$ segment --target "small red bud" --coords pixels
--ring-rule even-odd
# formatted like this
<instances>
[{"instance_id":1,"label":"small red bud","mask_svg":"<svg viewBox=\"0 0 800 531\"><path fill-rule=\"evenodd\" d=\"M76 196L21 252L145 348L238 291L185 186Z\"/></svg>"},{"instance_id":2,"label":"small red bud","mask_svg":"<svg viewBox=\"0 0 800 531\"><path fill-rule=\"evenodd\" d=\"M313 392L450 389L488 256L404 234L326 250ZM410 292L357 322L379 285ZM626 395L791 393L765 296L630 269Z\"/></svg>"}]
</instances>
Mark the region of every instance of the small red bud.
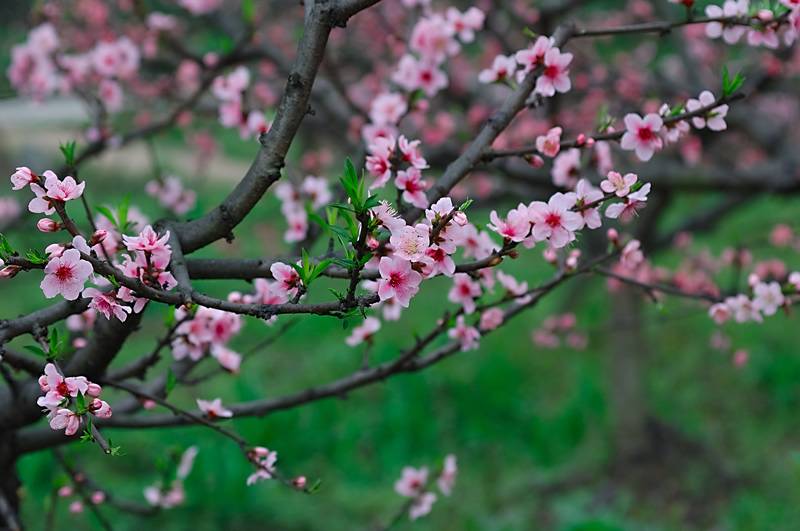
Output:
<instances>
[{"instance_id":1,"label":"small red bud","mask_svg":"<svg viewBox=\"0 0 800 531\"><path fill-rule=\"evenodd\" d=\"M291 481L296 488L301 489L305 488L306 484L307 484L307 480L305 476L298 476Z\"/></svg>"},{"instance_id":2,"label":"small red bud","mask_svg":"<svg viewBox=\"0 0 800 531\"><path fill-rule=\"evenodd\" d=\"M107 230L101 229L97 229L92 235L90 239L90 247L100 243L105 240L108 234Z\"/></svg>"}]
</instances>

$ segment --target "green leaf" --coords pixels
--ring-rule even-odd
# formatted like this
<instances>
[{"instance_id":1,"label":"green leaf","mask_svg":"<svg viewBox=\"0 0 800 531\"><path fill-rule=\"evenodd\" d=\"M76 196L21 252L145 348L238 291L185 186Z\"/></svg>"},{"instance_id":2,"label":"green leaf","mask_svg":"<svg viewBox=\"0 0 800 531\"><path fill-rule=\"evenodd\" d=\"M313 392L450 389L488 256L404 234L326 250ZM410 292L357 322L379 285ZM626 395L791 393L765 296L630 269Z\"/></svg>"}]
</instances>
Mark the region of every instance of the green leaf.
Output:
<instances>
[{"instance_id":1,"label":"green leaf","mask_svg":"<svg viewBox=\"0 0 800 531\"><path fill-rule=\"evenodd\" d=\"M726 65L723 69L722 77L723 91L723 97L726 98L731 96L739 90L745 81L745 77L740 72L735 74L732 79Z\"/></svg>"},{"instance_id":2,"label":"green leaf","mask_svg":"<svg viewBox=\"0 0 800 531\"><path fill-rule=\"evenodd\" d=\"M48 358L48 354L43 349L38 346L34 345L27 345L23 347L23 348L34 354L43 358Z\"/></svg>"},{"instance_id":3,"label":"green leaf","mask_svg":"<svg viewBox=\"0 0 800 531\"><path fill-rule=\"evenodd\" d=\"M167 376L167 380L165 386L165 397L169 395L175 387L177 383L177 379L174 373L171 369L168 369Z\"/></svg>"},{"instance_id":4,"label":"green leaf","mask_svg":"<svg viewBox=\"0 0 800 531\"><path fill-rule=\"evenodd\" d=\"M256 13L255 2L252 0L242 0L241 4L242 16L243 21L251 26L255 21L255 17Z\"/></svg>"},{"instance_id":5,"label":"green leaf","mask_svg":"<svg viewBox=\"0 0 800 531\"><path fill-rule=\"evenodd\" d=\"M526 26L523 30L523 34L527 37L532 40L535 40L538 36L538 34L530 28Z\"/></svg>"},{"instance_id":6,"label":"green leaf","mask_svg":"<svg viewBox=\"0 0 800 531\"><path fill-rule=\"evenodd\" d=\"M458 211L463 212L467 210L472 204L475 201L471 199L467 199L466 201L459 206Z\"/></svg>"},{"instance_id":7,"label":"green leaf","mask_svg":"<svg viewBox=\"0 0 800 531\"><path fill-rule=\"evenodd\" d=\"M312 494L318 491L321 487L322 481L321 479L317 479L311 486L307 488L307 493Z\"/></svg>"},{"instance_id":8,"label":"green leaf","mask_svg":"<svg viewBox=\"0 0 800 531\"><path fill-rule=\"evenodd\" d=\"M5 236L0 232L0 256L4 256L13 255L14 251L12 247Z\"/></svg>"},{"instance_id":9,"label":"green leaf","mask_svg":"<svg viewBox=\"0 0 800 531\"><path fill-rule=\"evenodd\" d=\"M59 337L58 328L51 328L48 340L49 346L49 352L51 357L55 358L59 358L61 355L63 347L63 341Z\"/></svg>"},{"instance_id":10,"label":"green leaf","mask_svg":"<svg viewBox=\"0 0 800 531\"><path fill-rule=\"evenodd\" d=\"M95 208L98 212L109 220L115 227L119 228L119 224L117 222L114 215L110 209L104 206L100 205L96 205Z\"/></svg>"},{"instance_id":11,"label":"green leaf","mask_svg":"<svg viewBox=\"0 0 800 531\"><path fill-rule=\"evenodd\" d=\"M26 259L34 264L43 264L48 262L48 259L46 255L40 251L36 250L28 250L26 253Z\"/></svg>"},{"instance_id":12,"label":"green leaf","mask_svg":"<svg viewBox=\"0 0 800 531\"><path fill-rule=\"evenodd\" d=\"M75 141L68 141L70 142L60 144L59 148L64 157L66 165L70 167L75 167L75 157L76 145L77 145Z\"/></svg>"},{"instance_id":13,"label":"green leaf","mask_svg":"<svg viewBox=\"0 0 800 531\"><path fill-rule=\"evenodd\" d=\"M118 226L121 232L124 232L128 225L128 217L130 198L129 196L126 196L120 204L117 210L117 214Z\"/></svg>"}]
</instances>

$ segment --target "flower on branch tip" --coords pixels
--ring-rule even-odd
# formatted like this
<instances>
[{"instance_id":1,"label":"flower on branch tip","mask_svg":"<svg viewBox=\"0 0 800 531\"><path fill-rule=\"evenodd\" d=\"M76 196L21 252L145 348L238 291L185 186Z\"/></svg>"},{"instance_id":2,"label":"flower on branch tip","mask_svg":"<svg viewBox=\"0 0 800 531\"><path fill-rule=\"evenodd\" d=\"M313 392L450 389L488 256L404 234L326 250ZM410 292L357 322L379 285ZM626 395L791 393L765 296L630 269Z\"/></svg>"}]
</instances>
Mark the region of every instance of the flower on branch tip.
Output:
<instances>
[{"instance_id":1,"label":"flower on branch tip","mask_svg":"<svg viewBox=\"0 0 800 531\"><path fill-rule=\"evenodd\" d=\"M225 408L222 404L221 398L216 398L209 401L198 399L196 401L198 406L205 416L211 419L222 418L231 418L234 413L230 410Z\"/></svg>"}]
</instances>

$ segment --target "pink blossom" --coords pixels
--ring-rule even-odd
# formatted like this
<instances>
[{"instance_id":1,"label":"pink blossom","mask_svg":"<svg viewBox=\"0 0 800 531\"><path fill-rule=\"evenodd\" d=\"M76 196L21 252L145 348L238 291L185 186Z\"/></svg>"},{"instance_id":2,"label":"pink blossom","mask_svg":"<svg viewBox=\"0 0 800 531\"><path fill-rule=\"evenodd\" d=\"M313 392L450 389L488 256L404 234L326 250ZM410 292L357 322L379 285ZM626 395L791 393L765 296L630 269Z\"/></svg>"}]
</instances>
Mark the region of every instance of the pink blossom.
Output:
<instances>
[{"instance_id":1,"label":"pink blossom","mask_svg":"<svg viewBox=\"0 0 800 531\"><path fill-rule=\"evenodd\" d=\"M731 316L731 310L727 304L721 303L716 303L709 308L709 316L718 324L722 324L728 320Z\"/></svg>"},{"instance_id":2,"label":"pink blossom","mask_svg":"<svg viewBox=\"0 0 800 531\"><path fill-rule=\"evenodd\" d=\"M214 344L211 348L211 354L220 364L224 369L231 373L238 374L241 364L242 356L236 352L220 344Z\"/></svg>"},{"instance_id":3,"label":"pink blossom","mask_svg":"<svg viewBox=\"0 0 800 531\"><path fill-rule=\"evenodd\" d=\"M27 167L17 167L15 173L11 175L10 179L11 181L13 190L20 190L37 181L38 177Z\"/></svg>"},{"instance_id":4,"label":"pink blossom","mask_svg":"<svg viewBox=\"0 0 800 531\"><path fill-rule=\"evenodd\" d=\"M195 15L200 15L207 14L218 9L221 5L223 0L178 0L179 5L190 12Z\"/></svg>"},{"instance_id":5,"label":"pink blossom","mask_svg":"<svg viewBox=\"0 0 800 531\"><path fill-rule=\"evenodd\" d=\"M696 128L701 129L707 126L711 131L721 131L727 128L725 120L728 110L728 105L721 105L709 110L703 115L692 118L692 123ZM709 90L701 92L698 99L689 99L686 104L686 110L690 112L694 112L702 108L706 108L712 105L716 102L716 98Z\"/></svg>"},{"instance_id":6,"label":"pink blossom","mask_svg":"<svg viewBox=\"0 0 800 531\"><path fill-rule=\"evenodd\" d=\"M395 93L382 93L375 98L372 102L370 110L370 118L374 124L380 125L385 124L396 124L407 111L408 107L405 99L402 95Z\"/></svg>"},{"instance_id":7,"label":"pink blossom","mask_svg":"<svg viewBox=\"0 0 800 531\"><path fill-rule=\"evenodd\" d=\"M381 325L380 320L374 317L367 317L361 325L353 329L351 334L345 341L348 346L354 347L364 342L370 342L373 335L380 329Z\"/></svg>"},{"instance_id":8,"label":"pink blossom","mask_svg":"<svg viewBox=\"0 0 800 531\"><path fill-rule=\"evenodd\" d=\"M437 498L436 494L430 492L426 492L417 497L413 502L409 508L409 517L412 521L417 519L430 513L433 505L436 502Z\"/></svg>"},{"instance_id":9,"label":"pink blossom","mask_svg":"<svg viewBox=\"0 0 800 531\"><path fill-rule=\"evenodd\" d=\"M403 200L419 208L427 208L428 202L425 192L427 184L422 178L421 171L417 168L413 166L404 171L399 171L395 180L395 186L399 189L403 191L402 196Z\"/></svg>"},{"instance_id":10,"label":"pink blossom","mask_svg":"<svg viewBox=\"0 0 800 531\"><path fill-rule=\"evenodd\" d=\"M289 297L294 297L298 292L301 282L299 274L294 268L281 262L277 262L271 265L270 270L278 288L289 295Z\"/></svg>"},{"instance_id":11,"label":"pink blossom","mask_svg":"<svg viewBox=\"0 0 800 531\"><path fill-rule=\"evenodd\" d=\"M637 174L629 173L622 176L619 172L608 172L607 178L600 183L600 188L607 193L613 193L618 197L624 197L629 194L632 186L637 182L638 178Z\"/></svg>"},{"instance_id":12,"label":"pink blossom","mask_svg":"<svg viewBox=\"0 0 800 531\"><path fill-rule=\"evenodd\" d=\"M438 63L428 60L418 60L411 55L406 55L401 58L398 67L391 79L407 91L412 92L420 88L429 97L433 97L441 90L447 87L448 82L447 75L439 67Z\"/></svg>"},{"instance_id":13,"label":"pink blossom","mask_svg":"<svg viewBox=\"0 0 800 531\"><path fill-rule=\"evenodd\" d=\"M621 264L627 269L634 270L643 262L644 256L640 248L641 244L639 240L634 239L628 242L623 249L621 253L620 260Z\"/></svg>"},{"instance_id":14,"label":"pink blossom","mask_svg":"<svg viewBox=\"0 0 800 531\"><path fill-rule=\"evenodd\" d=\"M424 467L417 469L410 467L403 467L400 478L395 482L394 489L399 495L407 497L415 497L421 494L426 485L428 478L428 469Z\"/></svg>"},{"instance_id":15,"label":"pink blossom","mask_svg":"<svg viewBox=\"0 0 800 531\"><path fill-rule=\"evenodd\" d=\"M479 9L475 7L471 7L466 11L462 13L455 8L450 7L446 12L447 21L452 25L452 30L463 42L468 43L474 40L476 30L480 30L483 26L485 18L485 14Z\"/></svg>"},{"instance_id":16,"label":"pink blossom","mask_svg":"<svg viewBox=\"0 0 800 531\"><path fill-rule=\"evenodd\" d=\"M484 69L479 73L478 80L482 83L506 82L517 69L517 63L514 57L502 55L497 55L493 61L491 67Z\"/></svg>"},{"instance_id":17,"label":"pink blossom","mask_svg":"<svg viewBox=\"0 0 800 531\"><path fill-rule=\"evenodd\" d=\"M545 55L553 46L553 42L552 38L540 35L530 48L516 52L515 57L516 61L524 68L524 72L527 73L540 65L544 64Z\"/></svg>"},{"instance_id":18,"label":"pink blossom","mask_svg":"<svg viewBox=\"0 0 800 531\"><path fill-rule=\"evenodd\" d=\"M547 97L553 96L556 92L565 93L571 89L571 82L569 76L569 66L574 56L570 53L561 53L558 48L553 47L546 52L544 58L544 69L536 81L535 92Z\"/></svg>"},{"instance_id":19,"label":"pink blossom","mask_svg":"<svg viewBox=\"0 0 800 531\"><path fill-rule=\"evenodd\" d=\"M747 350L741 349L737 349L734 353L733 358L733 362L734 366L739 368L744 366L748 363L749 359L749 354Z\"/></svg>"},{"instance_id":20,"label":"pink blossom","mask_svg":"<svg viewBox=\"0 0 800 531\"><path fill-rule=\"evenodd\" d=\"M583 218L579 213L569 210L575 205L576 197L574 193L565 194L560 192L553 195L548 202L534 201L528 207L529 218L533 224L533 236L536 241L542 241L547 239L554 248L562 248L574 239L574 231L578 230L583 227Z\"/></svg>"},{"instance_id":21,"label":"pink blossom","mask_svg":"<svg viewBox=\"0 0 800 531\"><path fill-rule=\"evenodd\" d=\"M233 412L223 407L222 403L220 398L216 398L210 401L199 399L196 400L198 406L205 416L211 419L220 418L229 418L233 416Z\"/></svg>"},{"instance_id":22,"label":"pink blossom","mask_svg":"<svg viewBox=\"0 0 800 531\"><path fill-rule=\"evenodd\" d=\"M619 219L624 222L629 222L637 212L645 206L651 187L651 183L646 183L638 190L630 194L625 198L624 202L614 203L607 207L605 213L606 217L613 219Z\"/></svg>"},{"instance_id":23,"label":"pink blossom","mask_svg":"<svg viewBox=\"0 0 800 531\"><path fill-rule=\"evenodd\" d=\"M437 480L437 484L442 493L446 496L450 496L451 493L454 486L457 472L457 463L455 455L449 454L445 458L441 474Z\"/></svg>"},{"instance_id":24,"label":"pink blossom","mask_svg":"<svg viewBox=\"0 0 800 531\"><path fill-rule=\"evenodd\" d=\"M728 297L724 301L732 313L735 321L740 323L750 321L761 322L763 319L759 311L748 297L742 293L734 297Z\"/></svg>"},{"instance_id":25,"label":"pink blossom","mask_svg":"<svg viewBox=\"0 0 800 531\"><path fill-rule=\"evenodd\" d=\"M74 199L76 199L81 196L85 187L85 182L78 184L73 177L68 176L63 181L58 179L55 173L47 169L43 175L45 179L44 186L46 190L46 197L52 200L65 202Z\"/></svg>"},{"instance_id":26,"label":"pink blossom","mask_svg":"<svg viewBox=\"0 0 800 531\"><path fill-rule=\"evenodd\" d=\"M513 242L520 242L524 240L530 232L531 225L528 208L521 204L517 208L510 210L506 220L501 219L494 210L490 214L490 218L491 224L487 225L491 230L499 234L505 238Z\"/></svg>"},{"instance_id":27,"label":"pink blossom","mask_svg":"<svg viewBox=\"0 0 800 531\"><path fill-rule=\"evenodd\" d=\"M499 327L504 322L504 312L498 308L490 308L483 312L480 319L479 328L485 331L493 330Z\"/></svg>"},{"instance_id":28,"label":"pink blossom","mask_svg":"<svg viewBox=\"0 0 800 531\"><path fill-rule=\"evenodd\" d=\"M577 184L575 192L577 200L576 204L582 207L580 213L584 220L585 226L591 229L595 229L601 226L602 222L600 214L597 207L583 208L587 205L597 204L603 197L603 193L599 190L595 188L585 179L581 179Z\"/></svg>"},{"instance_id":29,"label":"pink blossom","mask_svg":"<svg viewBox=\"0 0 800 531\"><path fill-rule=\"evenodd\" d=\"M238 102L241 101L242 95L250 83L250 72L245 66L239 66L226 76L219 76L215 78L212 84L212 92L216 98L227 102L234 101Z\"/></svg>"},{"instance_id":30,"label":"pink blossom","mask_svg":"<svg viewBox=\"0 0 800 531\"><path fill-rule=\"evenodd\" d=\"M103 292L93 288L85 288L82 293L82 298L91 298L90 307L98 312L102 313L106 319L111 319L112 315L122 322L126 320L129 313L132 311L130 307L119 304L113 292Z\"/></svg>"},{"instance_id":31,"label":"pink blossom","mask_svg":"<svg viewBox=\"0 0 800 531\"><path fill-rule=\"evenodd\" d=\"M475 327L467 325L463 315L459 315L456 320L456 325L448 331L448 336L453 339L459 342L461 351L467 351L477 349L479 345L480 333Z\"/></svg>"},{"instance_id":32,"label":"pink blossom","mask_svg":"<svg viewBox=\"0 0 800 531\"><path fill-rule=\"evenodd\" d=\"M708 22L705 27L706 35L710 38L715 39L721 36L726 43L731 44L737 43L747 30L745 26L731 23L715 22ZM722 7L713 4L706 7L705 10L706 16L713 19L735 17L748 14L749 4L749 0L726 0Z\"/></svg>"},{"instance_id":33,"label":"pink blossom","mask_svg":"<svg viewBox=\"0 0 800 531\"><path fill-rule=\"evenodd\" d=\"M309 175L305 177L301 185L301 190L305 196L309 198L312 204L313 209L319 209L331 202L332 198L332 195L329 189L327 178Z\"/></svg>"},{"instance_id":34,"label":"pink blossom","mask_svg":"<svg viewBox=\"0 0 800 531\"><path fill-rule=\"evenodd\" d=\"M773 315L777 312L778 308L784 304L785 298L783 294L779 283L774 281L769 283L758 282L753 288L754 296L752 303L754 309L761 312L765 315Z\"/></svg>"},{"instance_id":35,"label":"pink blossom","mask_svg":"<svg viewBox=\"0 0 800 531\"><path fill-rule=\"evenodd\" d=\"M415 226L405 226L393 232L389 241L394 251L395 255L409 261L420 261L424 255L429 243L429 227L424 224L418 224Z\"/></svg>"},{"instance_id":36,"label":"pink blossom","mask_svg":"<svg viewBox=\"0 0 800 531\"><path fill-rule=\"evenodd\" d=\"M564 188L572 188L576 183L581 174L581 151L575 147L559 154L554 160L551 174L554 185Z\"/></svg>"},{"instance_id":37,"label":"pink blossom","mask_svg":"<svg viewBox=\"0 0 800 531\"><path fill-rule=\"evenodd\" d=\"M395 138L391 136L389 137L379 137L374 139L368 146L368 150L370 154L366 157L366 167L368 172L376 178L375 182L369 188L374 189L383 187L391 177L392 173L392 158L394 154L395 142Z\"/></svg>"},{"instance_id":38,"label":"pink blossom","mask_svg":"<svg viewBox=\"0 0 800 531\"><path fill-rule=\"evenodd\" d=\"M422 275L412 269L409 261L399 258L382 257L379 264L379 271L382 277L378 282L378 294L381 302L394 297L400 305L408 308L410 300L417 292L422 279Z\"/></svg>"},{"instance_id":39,"label":"pink blossom","mask_svg":"<svg viewBox=\"0 0 800 531\"><path fill-rule=\"evenodd\" d=\"M93 272L91 264L80 257L80 252L75 249L67 249L61 256L50 258L44 270L45 276L40 285L45 297L52 298L60 294L67 300L73 300L77 299L84 287L85 282Z\"/></svg>"},{"instance_id":40,"label":"pink blossom","mask_svg":"<svg viewBox=\"0 0 800 531\"><path fill-rule=\"evenodd\" d=\"M464 273L456 273L453 278L453 285L448 295L448 300L454 303L462 305L466 314L470 314L474 312L476 307L475 303L475 299L481 296L482 292L481 285L477 282L473 281L469 275Z\"/></svg>"},{"instance_id":41,"label":"pink blossom","mask_svg":"<svg viewBox=\"0 0 800 531\"><path fill-rule=\"evenodd\" d=\"M455 263L451 256L441 247L437 245L432 245L426 249L422 260L426 267L425 273L426 277L431 277L440 274L447 276L452 277L455 271Z\"/></svg>"},{"instance_id":42,"label":"pink blossom","mask_svg":"<svg viewBox=\"0 0 800 531\"><path fill-rule=\"evenodd\" d=\"M136 237L123 235L122 239L126 247L130 251L138 251L150 253L157 257L167 257L171 255L171 249L168 243L170 235L170 231L165 231L163 235L159 236L151 226L147 225Z\"/></svg>"},{"instance_id":43,"label":"pink blossom","mask_svg":"<svg viewBox=\"0 0 800 531\"><path fill-rule=\"evenodd\" d=\"M252 458L258 469L246 479L246 484L250 486L262 480L272 479L275 470L275 466L278 457L276 452L263 447L256 447L251 451Z\"/></svg>"},{"instance_id":44,"label":"pink blossom","mask_svg":"<svg viewBox=\"0 0 800 531\"><path fill-rule=\"evenodd\" d=\"M529 293L528 282L521 282L512 276L501 271L497 271L497 278L501 285L505 288L507 292L515 298L518 304L525 304L530 301L531 297Z\"/></svg>"},{"instance_id":45,"label":"pink blossom","mask_svg":"<svg viewBox=\"0 0 800 531\"><path fill-rule=\"evenodd\" d=\"M402 161L421 170L429 167L428 166L427 161L422 156L420 148L420 140L409 141L404 135L400 135L397 142L397 146L400 151Z\"/></svg>"},{"instance_id":46,"label":"pink blossom","mask_svg":"<svg viewBox=\"0 0 800 531\"><path fill-rule=\"evenodd\" d=\"M552 158L556 156L560 150L560 142L562 131L562 127L553 127L544 135L536 137L536 149L544 155Z\"/></svg>"},{"instance_id":47,"label":"pink blossom","mask_svg":"<svg viewBox=\"0 0 800 531\"><path fill-rule=\"evenodd\" d=\"M372 214L378 219L383 226L393 233L405 226L405 221L398 216L396 212L388 201L383 200L376 206L371 209Z\"/></svg>"},{"instance_id":48,"label":"pink blossom","mask_svg":"<svg viewBox=\"0 0 800 531\"><path fill-rule=\"evenodd\" d=\"M638 158L643 161L647 161L651 159L655 151L661 149L663 145L663 141L657 133L660 131L663 125L663 120L658 114L652 113L647 115L643 118L636 113L630 113L625 116L624 121L626 127L626 131L621 140L621 145L622 149L635 151Z\"/></svg>"},{"instance_id":49,"label":"pink blossom","mask_svg":"<svg viewBox=\"0 0 800 531\"><path fill-rule=\"evenodd\" d=\"M414 27L409 42L409 48L418 53L424 58L433 62L441 63L449 56L456 54L460 48L458 42L454 40L454 29L441 15L432 15L420 19Z\"/></svg>"},{"instance_id":50,"label":"pink blossom","mask_svg":"<svg viewBox=\"0 0 800 531\"><path fill-rule=\"evenodd\" d=\"M110 418L112 415L112 409L108 403L98 398L94 398L91 402L88 407L89 411L94 415L99 418Z\"/></svg>"},{"instance_id":51,"label":"pink blossom","mask_svg":"<svg viewBox=\"0 0 800 531\"><path fill-rule=\"evenodd\" d=\"M69 409L65 408L59 408L52 411L48 416L51 429L58 431L63 429L66 436L71 436L75 434L80 427L80 417L75 413Z\"/></svg>"}]
</instances>

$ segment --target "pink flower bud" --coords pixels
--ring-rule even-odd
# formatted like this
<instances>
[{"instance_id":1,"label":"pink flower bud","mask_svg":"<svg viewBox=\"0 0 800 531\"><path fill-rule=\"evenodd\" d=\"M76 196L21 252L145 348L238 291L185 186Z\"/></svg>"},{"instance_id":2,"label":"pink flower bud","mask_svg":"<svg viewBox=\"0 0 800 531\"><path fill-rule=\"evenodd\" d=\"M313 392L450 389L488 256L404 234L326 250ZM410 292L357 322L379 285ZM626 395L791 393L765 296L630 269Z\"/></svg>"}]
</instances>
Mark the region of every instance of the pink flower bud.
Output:
<instances>
[{"instance_id":1,"label":"pink flower bud","mask_svg":"<svg viewBox=\"0 0 800 531\"><path fill-rule=\"evenodd\" d=\"M254 447L252 450L253 455L257 457L264 457L268 455L269 454L269 450L267 448L258 446L259 447Z\"/></svg>"},{"instance_id":2,"label":"pink flower bud","mask_svg":"<svg viewBox=\"0 0 800 531\"><path fill-rule=\"evenodd\" d=\"M543 255L544 259L549 263L554 265L557 263L558 259L557 253L555 249L549 247L544 250Z\"/></svg>"},{"instance_id":3,"label":"pink flower bud","mask_svg":"<svg viewBox=\"0 0 800 531\"><path fill-rule=\"evenodd\" d=\"M542 157L538 155L533 155L528 158L529 163L532 167L536 168L540 168L544 166L544 161Z\"/></svg>"},{"instance_id":4,"label":"pink flower bud","mask_svg":"<svg viewBox=\"0 0 800 531\"><path fill-rule=\"evenodd\" d=\"M90 240L90 247L100 243L104 241L108 234L107 230L99 229L92 234Z\"/></svg>"},{"instance_id":5,"label":"pink flower bud","mask_svg":"<svg viewBox=\"0 0 800 531\"><path fill-rule=\"evenodd\" d=\"M459 226L464 226L469 222L465 213L459 211L454 214L452 220Z\"/></svg>"},{"instance_id":6,"label":"pink flower bud","mask_svg":"<svg viewBox=\"0 0 800 531\"><path fill-rule=\"evenodd\" d=\"M757 16L761 21L766 22L770 21L772 20L774 16L771 10L766 9L762 9L758 11Z\"/></svg>"},{"instance_id":7,"label":"pink flower bud","mask_svg":"<svg viewBox=\"0 0 800 531\"><path fill-rule=\"evenodd\" d=\"M586 138L587 138L585 134L582 133L577 136L576 141L576 145L579 147L583 146L586 142Z\"/></svg>"},{"instance_id":8,"label":"pink flower bud","mask_svg":"<svg viewBox=\"0 0 800 531\"><path fill-rule=\"evenodd\" d=\"M594 146L596 142L596 141L594 138L590 137L586 139L586 146L590 148Z\"/></svg>"},{"instance_id":9,"label":"pink flower bud","mask_svg":"<svg viewBox=\"0 0 800 531\"><path fill-rule=\"evenodd\" d=\"M68 485L67 485L60 487L58 490L58 495L62 497L67 497L72 495L73 494L73 490L72 486Z\"/></svg>"},{"instance_id":10,"label":"pink flower bud","mask_svg":"<svg viewBox=\"0 0 800 531\"><path fill-rule=\"evenodd\" d=\"M77 514L83 512L84 508L82 502L78 500L74 500L69 506L69 511L74 514Z\"/></svg>"},{"instance_id":11,"label":"pink flower bud","mask_svg":"<svg viewBox=\"0 0 800 531\"><path fill-rule=\"evenodd\" d=\"M295 478L294 478L292 482L295 487L299 489L304 489L307 483L307 480L305 476L299 476Z\"/></svg>"},{"instance_id":12,"label":"pink flower bud","mask_svg":"<svg viewBox=\"0 0 800 531\"><path fill-rule=\"evenodd\" d=\"M37 229L44 233L48 233L55 232L59 231L61 227L60 223L48 218L41 218L37 223Z\"/></svg>"},{"instance_id":13,"label":"pink flower bud","mask_svg":"<svg viewBox=\"0 0 800 531\"><path fill-rule=\"evenodd\" d=\"M743 349L738 349L734 354L733 358L733 362L736 367L742 367L748 363L749 357L749 352Z\"/></svg>"},{"instance_id":14,"label":"pink flower bud","mask_svg":"<svg viewBox=\"0 0 800 531\"><path fill-rule=\"evenodd\" d=\"M5 278L12 278L22 269L18 266L10 265L0 269L0 279Z\"/></svg>"},{"instance_id":15,"label":"pink flower bud","mask_svg":"<svg viewBox=\"0 0 800 531\"><path fill-rule=\"evenodd\" d=\"M617 230L612 228L610 228L607 232L607 236L608 240L612 243L617 244L619 240L619 234Z\"/></svg>"},{"instance_id":16,"label":"pink flower bud","mask_svg":"<svg viewBox=\"0 0 800 531\"><path fill-rule=\"evenodd\" d=\"M91 494L91 498L90 498L93 504L98 505L104 502L106 498L105 493L101 491L96 491Z\"/></svg>"},{"instance_id":17,"label":"pink flower bud","mask_svg":"<svg viewBox=\"0 0 800 531\"><path fill-rule=\"evenodd\" d=\"M99 385L95 383L90 382L88 385L87 391L86 393L88 396L96 398L99 397L102 391L102 387Z\"/></svg>"}]
</instances>

